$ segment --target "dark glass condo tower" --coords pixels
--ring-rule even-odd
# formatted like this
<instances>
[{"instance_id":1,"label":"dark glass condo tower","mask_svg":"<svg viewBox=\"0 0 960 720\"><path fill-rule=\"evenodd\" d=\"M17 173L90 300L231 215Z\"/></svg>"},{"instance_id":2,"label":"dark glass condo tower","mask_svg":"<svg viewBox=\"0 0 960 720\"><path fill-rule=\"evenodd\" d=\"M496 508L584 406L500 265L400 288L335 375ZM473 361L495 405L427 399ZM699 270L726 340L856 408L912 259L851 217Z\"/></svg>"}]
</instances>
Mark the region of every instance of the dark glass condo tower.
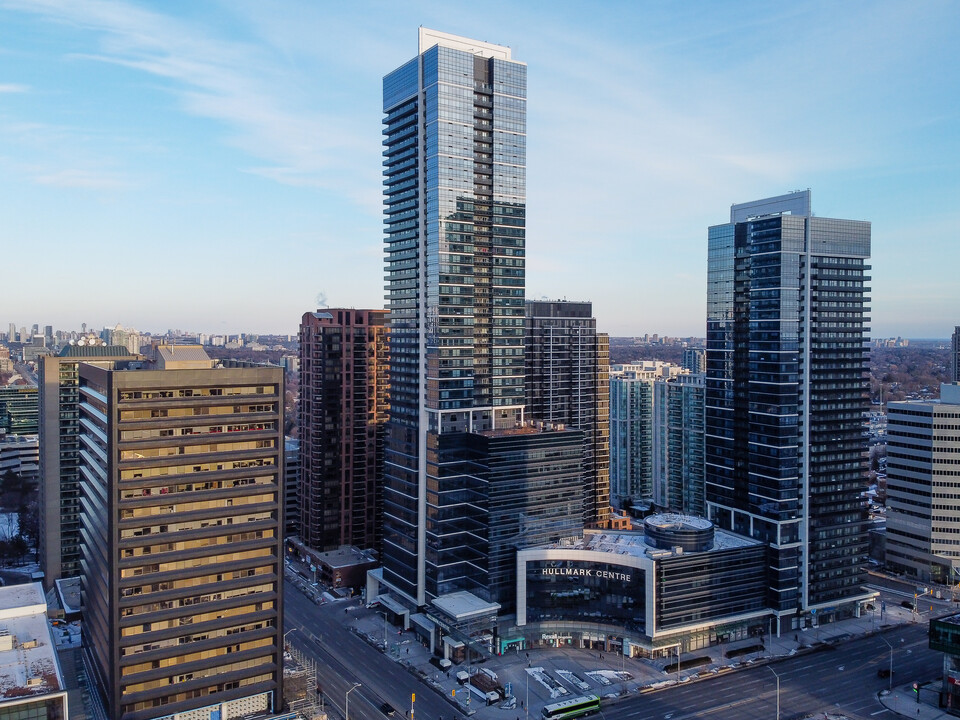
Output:
<instances>
[{"instance_id":1,"label":"dark glass condo tower","mask_svg":"<svg viewBox=\"0 0 960 720\"><path fill-rule=\"evenodd\" d=\"M524 418L524 307L526 66L511 59L511 49L420 28L420 55L383 78L386 283L390 314L390 353L391 410L385 447L383 581L417 606L470 582L486 585L486 559L481 555L488 519L472 481L444 481L447 446L463 446L452 435L513 427Z\"/></svg>"},{"instance_id":2,"label":"dark glass condo tower","mask_svg":"<svg viewBox=\"0 0 960 720\"><path fill-rule=\"evenodd\" d=\"M860 493L866 488L867 462L863 418L868 409L866 288L871 229L868 222L813 217L809 190L731 207L731 222L709 228L706 409L706 500L708 516L721 527L768 542L768 601L785 630L818 613L823 620L855 613L868 594L862 589L867 546L865 530L866 510Z\"/></svg>"}]
</instances>

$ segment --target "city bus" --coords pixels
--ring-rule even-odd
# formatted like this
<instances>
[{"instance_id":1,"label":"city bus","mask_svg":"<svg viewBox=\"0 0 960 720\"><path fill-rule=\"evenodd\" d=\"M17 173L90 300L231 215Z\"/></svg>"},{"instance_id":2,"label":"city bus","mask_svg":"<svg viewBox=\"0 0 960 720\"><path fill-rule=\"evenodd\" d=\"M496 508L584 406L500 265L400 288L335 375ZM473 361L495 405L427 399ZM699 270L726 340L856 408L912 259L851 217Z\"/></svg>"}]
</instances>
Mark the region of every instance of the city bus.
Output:
<instances>
[{"instance_id":1,"label":"city bus","mask_svg":"<svg viewBox=\"0 0 960 720\"><path fill-rule=\"evenodd\" d=\"M545 706L542 711L542 717L546 720L563 720L592 714L600 710L600 698L595 695L588 695L579 697Z\"/></svg>"}]
</instances>

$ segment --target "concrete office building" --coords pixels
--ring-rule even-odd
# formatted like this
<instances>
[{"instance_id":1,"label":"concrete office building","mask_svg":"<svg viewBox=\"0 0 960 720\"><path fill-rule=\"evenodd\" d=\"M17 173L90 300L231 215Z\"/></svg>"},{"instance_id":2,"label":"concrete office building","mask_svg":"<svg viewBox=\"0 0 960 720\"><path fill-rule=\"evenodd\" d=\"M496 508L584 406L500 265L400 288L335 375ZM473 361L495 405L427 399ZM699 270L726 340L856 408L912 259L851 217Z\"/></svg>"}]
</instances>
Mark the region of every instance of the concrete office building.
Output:
<instances>
[{"instance_id":1,"label":"concrete office building","mask_svg":"<svg viewBox=\"0 0 960 720\"><path fill-rule=\"evenodd\" d=\"M867 551L865 491L867 480L867 448L863 420L869 408L867 381L867 276L871 234L870 223L813 216L809 190L732 206L729 222L709 228L706 408L706 503L709 518L721 527L769 544L768 600L784 632L811 622L815 613L818 623L857 614L871 595L862 588Z\"/></svg>"},{"instance_id":2,"label":"concrete office building","mask_svg":"<svg viewBox=\"0 0 960 720\"><path fill-rule=\"evenodd\" d=\"M919 581L952 584L960 578L960 384L942 384L940 400L890 402L887 411L887 510L885 562L889 569L914 577Z\"/></svg>"},{"instance_id":3,"label":"concrete office building","mask_svg":"<svg viewBox=\"0 0 960 720\"><path fill-rule=\"evenodd\" d=\"M458 560L455 552L465 535L442 535L439 520L464 511L464 502L446 488L457 481L442 471L450 452L458 453L463 444L447 435L513 428L524 420L524 321L526 65L513 60L510 48L420 28L419 55L383 78L386 233L386 286L389 298L391 407L386 440L382 585L409 607L425 606L431 599L459 590L474 570L471 559Z\"/></svg>"},{"instance_id":4,"label":"concrete office building","mask_svg":"<svg viewBox=\"0 0 960 720\"><path fill-rule=\"evenodd\" d=\"M387 326L387 311L331 308L304 314L300 326L300 460L301 468L300 501L301 506L300 527L301 538L307 546L320 550L331 550L346 545L379 550L382 512L381 482L383 463L383 444L389 404Z\"/></svg>"},{"instance_id":5,"label":"concrete office building","mask_svg":"<svg viewBox=\"0 0 960 720\"><path fill-rule=\"evenodd\" d=\"M528 301L526 306L525 362L526 366L525 389L527 418L579 428L584 434L583 473L583 521L586 526L603 527L609 518L610 502L609 355L609 336L596 330L596 319L592 317L592 304L588 302L546 301Z\"/></svg>"},{"instance_id":6,"label":"concrete office building","mask_svg":"<svg viewBox=\"0 0 960 720\"><path fill-rule=\"evenodd\" d=\"M80 570L79 477L80 450L79 439L79 363L86 361L134 360L138 358L122 346L81 345L66 345L57 356L41 357L39 369L39 431L41 452L40 461L40 563L44 576L44 586L49 590L57 579L77 576Z\"/></svg>"},{"instance_id":7,"label":"concrete office building","mask_svg":"<svg viewBox=\"0 0 960 720\"><path fill-rule=\"evenodd\" d=\"M16 475L25 483L34 483L39 481L39 441L37 435L14 435L6 436L0 435L0 478L9 473Z\"/></svg>"},{"instance_id":8,"label":"concrete office building","mask_svg":"<svg viewBox=\"0 0 960 720\"><path fill-rule=\"evenodd\" d=\"M79 400L82 558L81 589L84 612L83 651L88 670L109 717L119 720L188 720L217 717L226 720L275 712L282 702L282 552L283 374L280 368L215 369L198 347L160 349L154 369L125 369L130 363L82 363L79 367Z\"/></svg>"}]
</instances>

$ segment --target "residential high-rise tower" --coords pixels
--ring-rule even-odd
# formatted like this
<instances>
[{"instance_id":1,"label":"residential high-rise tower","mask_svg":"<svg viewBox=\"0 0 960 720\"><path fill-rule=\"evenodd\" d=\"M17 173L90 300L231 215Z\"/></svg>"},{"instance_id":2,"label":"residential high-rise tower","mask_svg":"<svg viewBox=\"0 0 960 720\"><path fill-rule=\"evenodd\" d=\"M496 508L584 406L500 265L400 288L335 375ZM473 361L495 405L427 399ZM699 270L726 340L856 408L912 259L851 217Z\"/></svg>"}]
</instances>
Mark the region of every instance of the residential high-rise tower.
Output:
<instances>
[{"instance_id":1,"label":"residential high-rise tower","mask_svg":"<svg viewBox=\"0 0 960 720\"><path fill-rule=\"evenodd\" d=\"M383 582L416 606L459 586L474 570L468 549L482 528L466 521L456 532L441 532L438 523L468 509L442 478L446 435L515 427L524 417L524 328L526 65L513 60L510 48L420 28L419 55L384 77L383 85L386 242L386 285L390 314L390 365L391 405L385 449Z\"/></svg>"},{"instance_id":2,"label":"residential high-rise tower","mask_svg":"<svg viewBox=\"0 0 960 720\"><path fill-rule=\"evenodd\" d=\"M384 434L389 404L387 369L387 312L383 310L364 310L332 308L304 314L300 326L300 519L300 535L305 545L320 550L332 550L344 545L352 545L365 549L379 549L382 507L381 486Z\"/></svg>"},{"instance_id":3,"label":"residential high-rise tower","mask_svg":"<svg viewBox=\"0 0 960 720\"><path fill-rule=\"evenodd\" d=\"M869 407L867 383L867 276L871 234L869 222L813 217L809 190L732 206L729 223L709 228L706 390L705 497L709 518L720 526L769 543L768 600L785 630L816 614L819 622L852 614L869 595L862 588L867 548L865 502L860 495L866 487L867 455L863 418Z\"/></svg>"},{"instance_id":4,"label":"residential high-rise tower","mask_svg":"<svg viewBox=\"0 0 960 720\"><path fill-rule=\"evenodd\" d=\"M584 524L602 527L609 518L610 496L609 337L604 333L598 333L590 302L532 301L526 301L525 393L528 418L556 424L560 423L582 430L584 435L583 472Z\"/></svg>"}]
</instances>

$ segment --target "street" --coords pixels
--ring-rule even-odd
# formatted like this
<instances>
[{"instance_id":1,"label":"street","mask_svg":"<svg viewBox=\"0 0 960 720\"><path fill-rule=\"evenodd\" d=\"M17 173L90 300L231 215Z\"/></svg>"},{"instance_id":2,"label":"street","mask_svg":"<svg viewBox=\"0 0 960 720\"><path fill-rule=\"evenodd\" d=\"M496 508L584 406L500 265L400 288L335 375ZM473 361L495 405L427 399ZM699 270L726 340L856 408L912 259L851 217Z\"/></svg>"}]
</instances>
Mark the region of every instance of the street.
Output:
<instances>
[{"instance_id":1,"label":"street","mask_svg":"<svg viewBox=\"0 0 960 720\"><path fill-rule=\"evenodd\" d=\"M639 696L633 696L605 707L603 714L607 720L682 720L707 717L717 720L760 719L776 718L777 695L775 671L780 677L780 717L784 720L816 712L831 711L858 720L895 716L875 699L878 692L887 687L889 681L877 677L877 670L889 666L890 649L881 637L893 644L895 683L900 685L915 679L925 681L940 675L943 655L927 650L927 629L925 623L891 630L882 635L852 640L832 648L682 686Z\"/></svg>"},{"instance_id":2,"label":"street","mask_svg":"<svg viewBox=\"0 0 960 720\"><path fill-rule=\"evenodd\" d=\"M877 692L887 687L890 680L877 678L878 669L889 667L890 650L884 639L893 645L894 682L899 686L914 680L926 681L941 675L942 655L927 650L927 624L921 623L892 629L879 635L849 640L836 646L778 661L654 692L629 695L618 700L604 699L604 720L682 720L705 717L721 720L776 718L777 682L774 672L780 677L780 718L786 719L824 711L839 712L854 720L894 717L876 700ZM349 713L352 718L384 720L379 706L385 701L397 709L397 718L410 709L411 693L416 693L415 718L434 720L459 717L458 710L425 683L346 628L344 613L364 612L354 602L342 601L319 607L287 581L285 624L288 642L317 659L320 686L336 714L344 716L344 694L356 681L362 685L350 694ZM516 713L492 707L481 713L510 720ZM534 713L542 702L532 703Z\"/></svg>"},{"instance_id":3,"label":"street","mask_svg":"<svg viewBox=\"0 0 960 720\"><path fill-rule=\"evenodd\" d=\"M436 720L455 717L455 708L419 679L347 629L335 613L352 612L357 606L356 601L342 601L320 608L295 588L293 584L286 580L284 630L289 633L286 640L317 660L319 687L341 717L345 716L345 694L356 681L363 685L350 693L349 710L351 719L382 720L384 715L379 708L384 701L396 708L398 717L402 717L411 708L411 695L415 693L414 718Z\"/></svg>"}]
</instances>

